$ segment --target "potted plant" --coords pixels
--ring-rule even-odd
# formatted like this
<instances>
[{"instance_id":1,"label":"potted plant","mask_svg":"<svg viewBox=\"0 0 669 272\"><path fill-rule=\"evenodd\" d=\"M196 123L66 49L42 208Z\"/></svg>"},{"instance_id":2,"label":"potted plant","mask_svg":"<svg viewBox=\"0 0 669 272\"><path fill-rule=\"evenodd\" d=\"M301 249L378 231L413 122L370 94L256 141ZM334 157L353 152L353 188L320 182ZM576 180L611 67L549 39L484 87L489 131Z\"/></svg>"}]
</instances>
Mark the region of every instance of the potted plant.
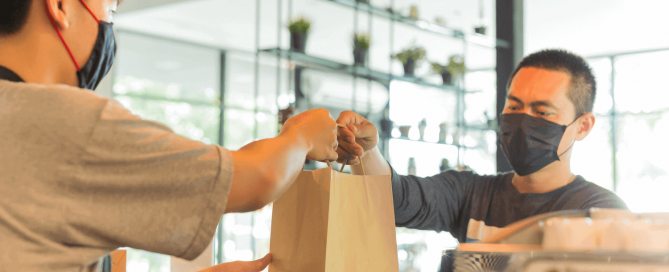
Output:
<instances>
[{"instance_id":1,"label":"potted plant","mask_svg":"<svg viewBox=\"0 0 669 272\"><path fill-rule=\"evenodd\" d=\"M460 55L453 55L449 57L449 62L445 69L450 73L452 78L458 78L458 76L463 75L466 71L466 66L465 66L463 57Z\"/></svg>"},{"instance_id":2,"label":"potted plant","mask_svg":"<svg viewBox=\"0 0 669 272\"><path fill-rule=\"evenodd\" d=\"M305 52L307 37L311 24L310 20L304 17L299 17L299 18L291 20L288 26L288 28L291 34L291 50L298 52L303 53Z\"/></svg>"},{"instance_id":3,"label":"potted plant","mask_svg":"<svg viewBox=\"0 0 669 272\"><path fill-rule=\"evenodd\" d=\"M413 47L415 48L405 50L393 56L402 63L404 67L405 76L414 76L414 72L416 64L424 58L426 53L424 49L420 47Z\"/></svg>"},{"instance_id":4,"label":"potted plant","mask_svg":"<svg viewBox=\"0 0 669 272\"><path fill-rule=\"evenodd\" d=\"M370 35L365 33L355 33L353 37L354 48L353 52L354 56L354 64L357 65L365 66L367 61L367 57L370 44Z\"/></svg>"},{"instance_id":5,"label":"potted plant","mask_svg":"<svg viewBox=\"0 0 669 272\"><path fill-rule=\"evenodd\" d=\"M445 68L448 67L435 62L432 62L431 64L434 72L441 75L442 76L442 80L444 85L451 85L452 83L452 76L450 72Z\"/></svg>"},{"instance_id":6,"label":"potted plant","mask_svg":"<svg viewBox=\"0 0 669 272\"><path fill-rule=\"evenodd\" d=\"M486 27L484 26L477 26L479 27L475 27L475 32L479 34L484 35L486 34Z\"/></svg>"},{"instance_id":7,"label":"potted plant","mask_svg":"<svg viewBox=\"0 0 669 272\"><path fill-rule=\"evenodd\" d=\"M388 138L392 135L391 134L393 127L393 121L385 117L380 121L381 129L381 133L384 138Z\"/></svg>"},{"instance_id":8,"label":"potted plant","mask_svg":"<svg viewBox=\"0 0 669 272\"><path fill-rule=\"evenodd\" d=\"M443 158L445 159L442 159L442 162L440 167L439 168L441 172L443 172L450 169L449 163L447 159Z\"/></svg>"},{"instance_id":9,"label":"potted plant","mask_svg":"<svg viewBox=\"0 0 669 272\"><path fill-rule=\"evenodd\" d=\"M476 34L477 33L483 35L485 35L486 31L486 27L483 24L484 17L484 13L483 0L480 0L479 3L479 15L480 25L474 29Z\"/></svg>"}]
</instances>

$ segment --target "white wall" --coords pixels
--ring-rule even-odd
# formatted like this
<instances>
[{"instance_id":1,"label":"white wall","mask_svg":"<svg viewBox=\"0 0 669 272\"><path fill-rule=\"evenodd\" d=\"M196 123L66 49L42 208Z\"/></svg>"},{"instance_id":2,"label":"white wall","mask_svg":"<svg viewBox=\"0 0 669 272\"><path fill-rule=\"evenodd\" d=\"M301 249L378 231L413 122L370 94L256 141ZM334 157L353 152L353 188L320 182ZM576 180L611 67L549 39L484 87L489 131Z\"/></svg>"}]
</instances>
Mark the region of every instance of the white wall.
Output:
<instances>
[{"instance_id":1,"label":"white wall","mask_svg":"<svg viewBox=\"0 0 669 272\"><path fill-rule=\"evenodd\" d=\"M563 48L586 57L607 53L620 52L669 47L669 35L666 35L669 24L669 17L667 13L669 9L669 1L662 0L524 0L524 39L525 55L546 48Z\"/></svg>"}]
</instances>

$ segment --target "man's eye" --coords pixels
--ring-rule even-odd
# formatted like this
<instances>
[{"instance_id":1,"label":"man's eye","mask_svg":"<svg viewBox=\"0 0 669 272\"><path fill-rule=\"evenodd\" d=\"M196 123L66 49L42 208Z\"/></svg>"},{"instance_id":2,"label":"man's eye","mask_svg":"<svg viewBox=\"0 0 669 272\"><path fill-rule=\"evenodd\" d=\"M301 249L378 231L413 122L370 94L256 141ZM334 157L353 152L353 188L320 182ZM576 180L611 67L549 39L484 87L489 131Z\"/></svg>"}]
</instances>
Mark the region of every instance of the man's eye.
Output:
<instances>
[{"instance_id":1,"label":"man's eye","mask_svg":"<svg viewBox=\"0 0 669 272\"><path fill-rule=\"evenodd\" d=\"M546 112L544 112L536 111L538 112L536 113L542 116L546 116L550 114Z\"/></svg>"},{"instance_id":2,"label":"man's eye","mask_svg":"<svg viewBox=\"0 0 669 272\"><path fill-rule=\"evenodd\" d=\"M517 107L509 106L508 108L511 110L518 110L518 108Z\"/></svg>"}]
</instances>

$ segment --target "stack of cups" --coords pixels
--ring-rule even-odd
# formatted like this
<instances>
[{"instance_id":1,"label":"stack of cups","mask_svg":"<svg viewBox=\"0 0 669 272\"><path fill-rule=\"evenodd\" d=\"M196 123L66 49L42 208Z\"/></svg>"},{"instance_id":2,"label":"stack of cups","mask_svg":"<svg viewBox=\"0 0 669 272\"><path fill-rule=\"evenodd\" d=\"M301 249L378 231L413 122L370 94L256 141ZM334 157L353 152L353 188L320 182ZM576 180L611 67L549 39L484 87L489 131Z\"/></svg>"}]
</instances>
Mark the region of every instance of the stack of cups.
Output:
<instances>
[{"instance_id":1,"label":"stack of cups","mask_svg":"<svg viewBox=\"0 0 669 272\"><path fill-rule=\"evenodd\" d=\"M593 221L589 218L550 218L544 226L544 235L543 246L545 250L554 251L586 251L595 250L597 247L597 237Z\"/></svg>"},{"instance_id":2,"label":"stack of cups","mask_svg":"<svg viewBox=\"0 0 669 272\"><path fill-rule=\"evenodd\" d=\"M629 211L599 210L591 213L591 218L550 218L544 225L543 249L550 251L590 251L613 252L637 252L660 253L669 252L669 214L645 215L640 216Z\"/></svg>"}]
</instances>

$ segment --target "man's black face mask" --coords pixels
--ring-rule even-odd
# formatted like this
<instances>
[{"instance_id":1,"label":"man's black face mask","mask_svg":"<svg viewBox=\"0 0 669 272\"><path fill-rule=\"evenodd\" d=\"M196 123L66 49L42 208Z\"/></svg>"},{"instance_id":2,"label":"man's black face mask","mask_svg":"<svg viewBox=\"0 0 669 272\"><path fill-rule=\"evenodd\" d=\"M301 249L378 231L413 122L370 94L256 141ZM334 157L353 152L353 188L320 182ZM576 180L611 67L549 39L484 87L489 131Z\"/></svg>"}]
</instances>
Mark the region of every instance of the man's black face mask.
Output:
<instances>
[{"instance_id":1,"label":"man's black face mask","mask_svg":"<svg viewBox=\"0 0 669 272\"><path fill-rule=\"evenodd\" d=\"M536 172L555 161L559 161L559 157L568 151L571 147L558 156L557 152L560 142L568 126L574 123L576 120L566 126L555 123L525 114L502 114L500 119L501 123L499 142L506 157L517 174L521 176L525 176Z\"/></svg>"},{"instance_id":2,"label":"man's black face mask","mask_svg":"<svg viewBox=\"0 0 669 272\"><path fill-rule=\"evenodd\" d=\"M86 4L83 0L79 0L98 23L98 35L95 44L88 61L83 67L80 67L73 54L60 32L55 22L50 15L49 18L53 27L59 36L76 67L77 71L77 76L79 83L79 87L84 89L95 90L104 77L110 70L115 58L116 48L116 44L112 26L113 24L99 20Z\"/></svg>"}]
</instances>

